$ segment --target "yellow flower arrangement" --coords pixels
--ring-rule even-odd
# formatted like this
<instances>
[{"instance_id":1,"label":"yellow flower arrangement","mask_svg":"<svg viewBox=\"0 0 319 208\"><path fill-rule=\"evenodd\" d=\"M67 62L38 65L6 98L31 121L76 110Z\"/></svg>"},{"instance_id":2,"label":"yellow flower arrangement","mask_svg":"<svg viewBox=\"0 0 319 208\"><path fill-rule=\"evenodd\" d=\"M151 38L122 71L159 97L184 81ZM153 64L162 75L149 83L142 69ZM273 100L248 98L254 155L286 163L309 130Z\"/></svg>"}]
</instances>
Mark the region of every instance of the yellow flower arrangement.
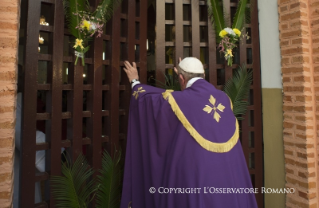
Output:
<instances>
[{"instance_id":1,"label":"yellow flower arrangement","mask_svg":"<svg viewBox=\"0 0 319 208\"><path fill-rule=\"evenodd\" d=\"M219 34L220 37L223 38L228 34L227 31L223 30L221 30Z\"/></svg>"},{"instance_id":2,"label":"yellow flower arrangement","mask_svg":"<svg viewBox=\"0 0 319 208\"><path fill-rule=\"evenodd\" d=\"M232 57L233 57L232 50L231 49L227 49L227 51L225 55L225 57L229 57L227 56Z\"/></svg>"},{"instance_id":3,"label":"yellow flower arrangement","mask_svg":"<svg viewBox=\"0 0 319 208\"><path fill-rule=\"evenodd\" d=\"M233 29L233 30L238 37L242 36L241 35L241 31L236 28Z\"/></svg>"},{"instance_id":4,"label":"yellow flower arrangement","mask_svg":"<svg viewBox=\"0 0 319 208\"><path fill-rule=\"evenodd\" d=\"M83 30L85 27L88 31L90 29L91 23L89 21L85 20L82 22L82 26Z\"/></svg>"},{"instance_id":5,"label":"yellow flower arrangement","mask_svg":"<svg viewBox=\"0 0 319 208\"><path fill-rule=\"evenodd\" d=\"M81 49L85 49L84 48L82 44L83 40L81 39L76 39L75 44L73 47L73 48L77 48L79 45Z\"/></svg>"}]
</instances>

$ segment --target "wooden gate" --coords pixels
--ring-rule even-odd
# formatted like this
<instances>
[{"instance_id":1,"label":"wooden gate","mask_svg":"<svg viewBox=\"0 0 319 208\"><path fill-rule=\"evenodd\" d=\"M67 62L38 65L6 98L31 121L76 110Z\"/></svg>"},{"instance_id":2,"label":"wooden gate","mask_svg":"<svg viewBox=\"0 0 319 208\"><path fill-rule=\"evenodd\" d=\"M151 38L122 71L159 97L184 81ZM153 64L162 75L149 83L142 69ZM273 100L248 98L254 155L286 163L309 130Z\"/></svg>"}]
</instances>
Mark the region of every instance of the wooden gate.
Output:
<instances>
[{"instance_id":1,"label":"wooden gate","mask_svg":"<svg viewBox=\"0 0 319 208\"><path fill-rule=\"evenodd\" d=\"M70 35L64 24L63 6L61 0L22 0L21 7L21 27L24 31L23 38L19 39L24 48L23 72L24 76L22 119L22 146L20 182L20 207L54 207L54 201L50 192L49 183L49 175L61 175L61 148L65 147L73 159L84 150L92 167L97 170L101 165L102 148L106 149L112 154L115 146L121 146L125 150L129 102L131 90L127 79L122 69L123 65L123 60L136 61L139 70L141 83L147 83L147 6L152 1L142 0L124 0L122 4L108 24L102 37L94 40L85 60L86 66L82 67L80 62L75 67L73 51L69 44ZM156 38L156 79L163 80L166 69L172 69L177 62L179 57L194 56L200 58L205 67L207 80L219 88L226 82L239 63L245 63L254 73L254 80L250 90L249 109L244 121L241 122L241 140L254 187L260 188L263 184L262 140L261 127L261 106L259 50L257 3L253 6L251 23L246 24L246 31L252 38L242 44L235 55L233 67L228 67L216 51L215 36L207 15L206 1L191 0L159 0L153 2L156 6ZM46 171L38 174L35 170L35 162L36 151L46 150ZM44 185L44 202L34 205L35 181L42 181ZM225 9L233 15L237 4L237 0L224 0ZM36 143L36 132L42 125L47 139L45 143ZM259 207L263 207L263 198L262 194L256 194ZM42 15L49 25L38 23ZM90 0L92 7L96 6L99 0ZM39 44L39 34L44 40L43 44ZM37 110L43 102L45 107Z\"/></svg>"},{"instance_id":2,"label":"wooden gate","mask_svg":"<svg viewBox=\"0 0 319 208\"><path fill-rule=\"evenodd\" d=\"M49 186L50 175L61 175L61 147L65 148L74 160L83 150L94 169L100 168L103 148L113 153L115 148L121 146L123 151L125 150L129 102L131 89L127 79L122 69L124 65L122 60L136 61L139 69L141 82L146 82L146 39L147 0L124 0L121 7L117 9L113 17L109 22L101 38L94 39L85 61L85 67L81 66L81 61L74 65L74 53L69 43L70 34L65 27L62 0L22 0L21 13L21 31L25 31L20 45L24 47L24 56L23 69L24 77L22 119L22 145L20 181L20 207L54 207L54 201ZM36 151L45 150L46 154L45 172L36 173L35 168ZM35 185L36 181L43 181L44 187L42 191L44 196L43 202L35 205L34 201ZM36 143L36 134L37 126L45 126L43 130L46 136L46 143ZM90 0L91 6L96 7L100 0ZM43 43L39 43L39 38L44 38ZM40 102L44 106L39 110ZM41 16L42 23L38 24Z\"/></svg>"},{"instance_id":3,"label":"wooden gate","mask_svg":"<svg viewBox=\"0 0 319 208\"><path fill-rule=\"evenodd\" d=\"M207 13L207 8L206 1L196 0L158 0L156 3L156 26L155 30L156 34L156 50L155 54L156 58L156 79L161 81L165 80L164 75L171 72L171 70L178 62L179 57L184 57L191 56L199 58L204 65L206 76L206 80L221 90L227 80L232 76L233 72L240 64L245 63L248 69L253 71L253 81L250 91L248 100L250 104L244 120L240 122L241 133L240 138L253 185L260 190L263 185L263 153L262 130L261 93L260 63L259 40L258 16L257 1L252 4L248 4L249 9L246 14L251 16L251 21L246 23L244 34L248 34L251 38L246 41L243 41L234 53L234 63L231 68L227 65L223 56L219 54L216 45L215 33ZM224 8L226 14L230 14L231 18L228 21L232 20L235 14L238 0L223 0ZM256 196L258 207L263 207L263 195L259 192Z\"/></svg>"}]
</instances>

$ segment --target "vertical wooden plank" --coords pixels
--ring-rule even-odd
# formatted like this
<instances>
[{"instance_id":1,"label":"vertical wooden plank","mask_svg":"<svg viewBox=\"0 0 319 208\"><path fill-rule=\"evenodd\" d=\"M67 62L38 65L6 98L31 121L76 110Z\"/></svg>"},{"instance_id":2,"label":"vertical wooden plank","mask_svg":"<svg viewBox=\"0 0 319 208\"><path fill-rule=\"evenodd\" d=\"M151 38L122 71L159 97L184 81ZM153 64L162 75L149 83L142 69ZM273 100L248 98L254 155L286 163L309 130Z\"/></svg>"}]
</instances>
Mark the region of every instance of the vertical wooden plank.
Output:
<instances>
[{"instance_id":1,"label":"vertical wooden plank","mask_svg":"<svg viewBox=\"0 0 319 208\"><path fill-rule=\"evenodd\" d=\"M50 171L51 175L61 175L61 149L62 115L62 77L63 57L63 42L61 41L64 37L64 25L59 23L64 22L64 18L63 5L62 1L57 0L55 1L54 16L54 22L53 43L52 62L51 81L50 79L51 87L51 95L47 96L48 100L46 104L47 108L51 114L51 120L47 121L51 131L46 133L46 141L50 143L51 148L46 154L46 172ZM50 206L53 207L55 203L52 192L51 191L50 200Z\"/></svg>"},{"instance_id":2,"label":"vertical wooden plank","mask_svg":"<svg viewBox=\"0 0 319 208\"><path fill-rule=\"evenodd\" d=\"M156 61L156 79L162 82L165 80L164 73L165 75L165 1L163 0L158 0L160 1L156 1L156 41L155 46L156 44L156 51L155 55Z\"/></svg>"},{"instance_id":3,"label":"vertical wooden plank","mask_svg":"<svg viewBox=\"0 0 319 208\"><path fill-rule=\"evenodd\" d=\"M142 38L142 25L143 19L142 17L140 18L142 22L140 22L139 34L140 34L139 40L137 40L136 41L136 36L135 36L137 28L135 28L136 20L135 16L136 12L136 0L128 0L128 4L127 23L127 27L128 25L127 31L129 31L129 33L127 33L127 55L128 60L130 63L135 62L135 43L138 41L142 44L142 41L146 41L146 37ZM120 83L126 87L125 91L121 92L121 101L126 114L121 116L121 119L122 127L119 131L127 136L128 119L130 99L131 98L130 93L131 95L131 84L130 84L124 71L122 69L121 72L123 77ZM140 56L139 65L140 65L139 76L141 83L146 83L146 72L145 67L142 63L144 58ZM140 44L140 55L142 51L142 48ZM140 10L140 14L141 16L144 12ZM140 6L144 4L141 2ZM146 63L145 59L144 62ZM125 146L122 147L125 148Z\"/></svg>"},{"instance_id":4,"label":"vertical wooden plank","mask_svg":"<svg viewBox=\"0 0 319 208\"><path fill-rule=\"evenodd\" d=\"M72 118L68 119L67 124L67 131L68 139L72 140L72 148L70 148L70 154L73 161L82 153L82 123L83 101L83 68L81 59L79 58L77 65L74 65L74 62L71 63L68 74L68 83L73 86L73 90L68 93L68 111L70 111L72 115ZM74 59L75 61L75 56Z\"/></svg>"},{"instance_id":5,"label":"vertical wooden plank","mask_svg":"<svg viewBox=\"0 0 319 208\"><path fill-rule=\"evenodd\" d=\"M254 83L253 81L254 95L254 113L255 119L254 117L255 143L255 184L258 188L263 186L263 144L262 129L262 125L261 92L261 87L260 64L260 54L259 37L258 8L258 4L259 3L255 2L252 4L253 8L251 10L252 14L251 15L251 21L252 29L251 27L252 34L253 40L252 38L253 51L252 55L253 61L253 68L254 72L253 77ZM263 207L263 196L260 192L256 196L258 207Z\"/></svg>"},{"instance_id":6,"label":"vertical wooden plank","mask_svg":"<svg viewBox=\"0 0 319 208\"><path fill-rule=\"evenodd\" d=\"M230 17L231 13L230 2L230 0L223 0L223 7L224 13L225 15ZM226 82L229 78L231 78L232 74L232 67L228 66L226 59L224 62L225 64L225 84ZM229 18L227 19L226 17L225 22L227 27L229 25L231 28L231 19Z\"/></svg>"},{"instance_id":7,"label":"vertical wooden plank","mask_svg":"<svg viewBox=\"0 0 319 208\"><path fill-rule=\"evenodd\" d=\"M183 0L175 0L175 51L175 67L179 62L179 57L184 58L183 55Z\"/></svg>"},{"instance_id":8,"label":"vertical wooden plank","mask_svg":"<svg viewBox=\"0 0 319 208\"><path fill-rule=\"evenodd\" d=\"M112 35L111 39L112 43L111 62L110 75L109 73L110 79L110 87L108 103L108 107L110 114L109 119L110 123L109 127L110 137L111 152L110 152L113 157L114 153L114 144L118 150L119 144L119 90L120 56L120 29L119 24L121 8L119 7L114 13L112 20Z\"/></svg>"},{"instance_id":9,"label":"vertical wooden plank","mask_svg":"<svg viewBox=\"0 0 319 208\"><path fill-rule=\"evenodd\" d=\"M20 157L20 206L27 207L34 207L35 179L35 164L36 142L36 128L37 84L38 56L38 51L39 21L41 6L40 1L29 0L27 9L28 11L27 17L26 38L26 43L24 51L25 56L24 61L25 70L22 107L22 121L21 148L22 146Z\"/></svg>"},{"instance_id":10,"label":"vertical wooden plank","mask_svg":"<svg viewBox=\"0 0 319 208\"><path fill-rule=\"evenodd\" d=\"M89 148L91 163L94 169L98 169L101 168L102 146L102 86L102 64L103 44L103 40L100 36L100 38L94 38L94 51L93 64L89 70L89 82L92 86L92 90L88 94L88 100L87 104L88 106L88 110L91 111L91 116L88 120L87 125L87 135L91 140L92 142Z\"/></svg>"},{"instance_id":11,"label":"vertical wooden plank","mask_svg":"<svg viewBox=\"0 0 319 208\"><path fill-rule=\"evenodd\" d=\"M93 58L93 65L90 66L89 73L89 78L88 82L92 85L92 90L88 94L88 110L91 111L91 116L88 120L87 125L87 137L91 138L91 144L89 147L89 151L91 158L91 164L95 170L101 169L102 159L101 161L102 155L102 67L103 45L103 38L101 37L98 38L94 37L93 50L94 51ZM96 7L100 1L98 0L94 2ZM95 174L99 174L96 171Z\"/></svg>"},{"instance_id":12,"label":"vertical wooden plank","mask_svg":"<svg viewBox=\"0 0 319 208\"><path fill-rule=\"evenodd\" d=\"M192 56L197 58L200 59L200 43L199 18L199 1L197 0L192 0L191 3L191 9L192 33Z\"/></svg>"},{"instance_id":13,"label":"vertical wooden plank","mask_svg":"<svg viewBox=\"0 0 319 208\"><path fill-rule=\"evenodd\" d=\"M140 79L142 83L146 83L147 81L147 50L146 46L147 34L147 17L148 1L146 0L140 0L140 20L141 18L140 25L140 72ZM165 62L165 56L164 58L164 64ZM134 0L129 0L129 2L132 1ZM131 8L129 7L130 9L128 10L131 10ZM165 69L165 68L166 67L162 68Z\"/></svg>"},{"instance_id":14,"label":"vertical wooden plank","mask_svg":"<svg viewBox=\"0 0 319 208\"><path fill-rule=\"evenodd\" d=\"M211 19L208 15L208 36L209 62L208 61L209 67L209 82L215 86L217 86L217 66L216 61L217 63L216 57L216 53L220 53L219 52L217 49L216 36L215 30L212 24L211 23Z\"/></svg>"}]
</instances>

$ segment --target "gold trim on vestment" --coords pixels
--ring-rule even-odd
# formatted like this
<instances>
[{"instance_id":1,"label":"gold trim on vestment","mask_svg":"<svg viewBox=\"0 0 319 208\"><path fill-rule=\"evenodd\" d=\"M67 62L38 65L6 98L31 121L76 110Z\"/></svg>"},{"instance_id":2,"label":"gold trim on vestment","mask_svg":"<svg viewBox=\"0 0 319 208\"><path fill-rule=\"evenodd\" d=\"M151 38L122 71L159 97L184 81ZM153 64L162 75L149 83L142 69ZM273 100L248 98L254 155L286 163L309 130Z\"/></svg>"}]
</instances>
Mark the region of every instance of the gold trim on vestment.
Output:
<instances>
[{"instance_id":1,"label":"gold trim on vestment","mask_svg":"<svg viewBox=\"0 0 319 208\"><path fill-rule=\"evenodd\" d=\"M172 94L171 95L172 90L167 90L163 93L162 94L164 99L166 99L169 103L173 111L184 127L191 135L196 141L198 143L205 149L212 152L221 153L229 152L236 144L238 142L239 136L239 127L237 119L236 120L236 126L235 131L232 137L226 142L222 143L218 143L212 142L202 137L197 131L189 122L179 107L174 98Z\"/></svg>"}]
</instances>

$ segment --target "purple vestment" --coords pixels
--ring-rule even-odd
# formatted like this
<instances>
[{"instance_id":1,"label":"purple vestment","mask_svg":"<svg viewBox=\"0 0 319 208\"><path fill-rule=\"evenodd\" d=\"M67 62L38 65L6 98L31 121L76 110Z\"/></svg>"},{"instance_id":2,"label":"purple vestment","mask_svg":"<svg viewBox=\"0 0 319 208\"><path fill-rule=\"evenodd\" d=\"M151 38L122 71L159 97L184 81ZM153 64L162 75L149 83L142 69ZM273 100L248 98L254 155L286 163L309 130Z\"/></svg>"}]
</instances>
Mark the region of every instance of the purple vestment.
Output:
<instances>
[{"instance_id":1,"label":"purple vestment","mask_svg":"<svg viewBox=\"0 0 319 208\"><path fill-rule=\"evenodd\" d=\"M136 208L252 208L257 207L247 166L241 145L236 132L236 119L233 114L230 100L227 95L206 81L202 79L196 81L192 86L182 91L172 92L170 97L166 97L162 94L165 90L142 84L137 85L132 89L133 94L131 100L124 176L121 204L121 208L131 207ZM235 142L230 148L213 144L209 144L212 150L202 147L208 143L229 144L232 137ZM177 105L172 104L174 99ZM183 114L186 119L182 120ZM187 122L193 127L190 127Z\"/></svg>"}]
</instances>

